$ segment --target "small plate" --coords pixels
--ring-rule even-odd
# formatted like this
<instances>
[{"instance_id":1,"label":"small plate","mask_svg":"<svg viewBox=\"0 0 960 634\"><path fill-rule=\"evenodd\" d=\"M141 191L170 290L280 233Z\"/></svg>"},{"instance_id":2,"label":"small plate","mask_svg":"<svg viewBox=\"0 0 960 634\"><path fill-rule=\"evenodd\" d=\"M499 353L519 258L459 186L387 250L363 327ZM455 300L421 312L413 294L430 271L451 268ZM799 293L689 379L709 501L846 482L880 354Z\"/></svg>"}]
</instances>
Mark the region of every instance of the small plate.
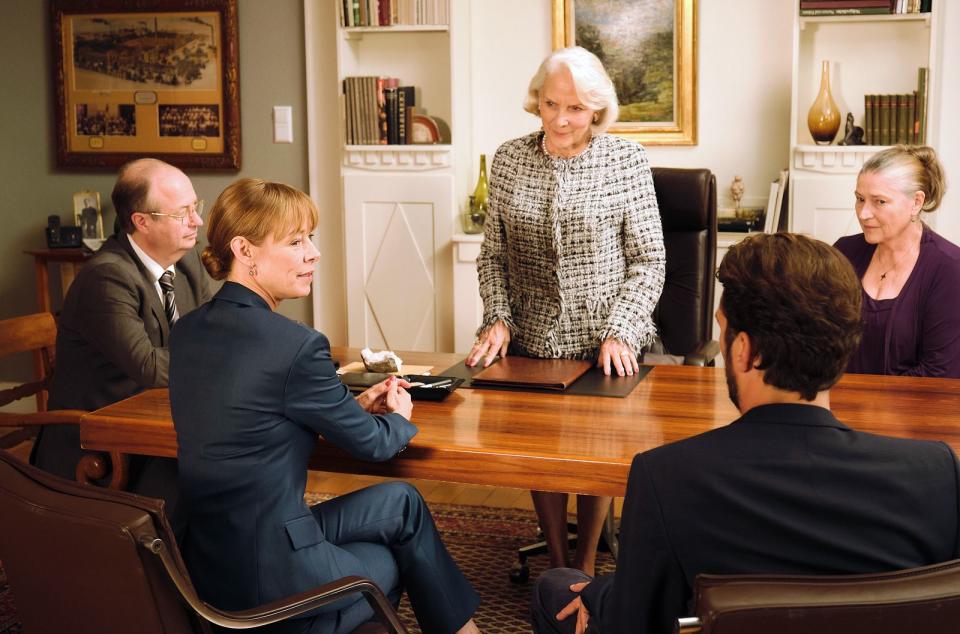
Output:
<instances>
[{"instance_id":1,"label":"small plate","mask_svg":"<svg viewBox=\"0 0 960 634\"><path fill-rule=\"evenodd\" d=\"M405 380L414 385L408 390L413 400L422 400L439 401L444 399L464 382L462 378L446 376L422 375L400 375ZM362 372L352 373L348 372L340 375L341 382L354 392L361 392L391 376L387 374Z\"/></svg>"},{"instance_id":2,"label":"small plate","mask_svg":"<svg viewBox=\"0 0 960 634\"><path fill-rule=\"evenodd\" d=\"M440 142L440 134L438 126L435 120L429 116L421 114L414 114L412 117L412 131L411 138L413 144L435 144Z\"/></svg>"}]
</instances>

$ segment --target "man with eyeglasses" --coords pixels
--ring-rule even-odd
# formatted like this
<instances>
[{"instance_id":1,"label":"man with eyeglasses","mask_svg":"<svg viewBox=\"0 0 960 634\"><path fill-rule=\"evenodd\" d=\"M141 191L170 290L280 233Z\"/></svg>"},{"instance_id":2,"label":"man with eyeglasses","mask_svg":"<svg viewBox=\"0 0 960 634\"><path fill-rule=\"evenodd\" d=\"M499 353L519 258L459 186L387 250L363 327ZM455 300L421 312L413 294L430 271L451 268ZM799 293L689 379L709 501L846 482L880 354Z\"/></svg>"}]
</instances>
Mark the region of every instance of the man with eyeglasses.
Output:
<instances>
[{"instance_id":1,"label":"man with eyeglasses","mask_svg":"<svg viewBox=\"0 0 960 634\"><path fill-rule=\"evenodd\" d=\"M211 298L210 283L195 249L199 229L202 225L203 201L199 201L189 178L179 169L156 159L140 159L121 166L112 196L120 228L84 266L67 292L59 320L56 350L56 369L50 391L49 408L94 410L154 387L166 387L168 380L170 330L178 318ZM73 480L80 456L79 429L73 425L44 427L35 446L31 462L48 471ZM171 513L176 491L176 462L171 459L136 459L131 461L129 477L131 491L166 499Z\"/></svg>"}]
</instances>

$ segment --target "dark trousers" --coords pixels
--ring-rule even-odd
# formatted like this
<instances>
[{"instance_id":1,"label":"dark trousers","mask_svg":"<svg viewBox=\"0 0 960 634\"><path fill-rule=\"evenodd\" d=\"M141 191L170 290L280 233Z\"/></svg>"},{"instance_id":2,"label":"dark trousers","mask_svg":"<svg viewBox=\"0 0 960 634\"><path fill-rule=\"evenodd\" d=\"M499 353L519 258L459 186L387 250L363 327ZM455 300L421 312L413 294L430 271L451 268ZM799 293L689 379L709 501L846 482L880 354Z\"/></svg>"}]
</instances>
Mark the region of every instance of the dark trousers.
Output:
<instances>
[{"instance_id":1,"label":"dark trousers","mask_svg":"<svg viewBox=\"0 0 960 634\"><path fill-rule=\"evenodd\" d=\"M458 568L442 542L426 504L415 487L402 482L390 482L369 487L313 506L311 510L328 542L338 547L337 565L344 575L359 575L372 579L396 605L404 588L423 634L454 633L471 618L479 604L479 597ZM271 632L320 634L330 632L349 632L373 617L372 607L359 595L354 601L332 614L326 614L310 619L299 619L271 628Z\"/></svg>"},{"instance_id":2,"label":"dark trousers","mask_svg":"<svg viewBox=\"0 0 960 634\"><path fill-rule=\"evenodd\" d=\"M539 576L532 595L531 614L531 623L536 634L574 634L577 621L576 615L569 616L561 622L556 619L556 615L578 595L569 589L572 584L592 581L592 577L577 569L565 568L548 569ZM598 632L596 615L592 615L588 624L588 632Z\"/></svg>"}]
</instances>

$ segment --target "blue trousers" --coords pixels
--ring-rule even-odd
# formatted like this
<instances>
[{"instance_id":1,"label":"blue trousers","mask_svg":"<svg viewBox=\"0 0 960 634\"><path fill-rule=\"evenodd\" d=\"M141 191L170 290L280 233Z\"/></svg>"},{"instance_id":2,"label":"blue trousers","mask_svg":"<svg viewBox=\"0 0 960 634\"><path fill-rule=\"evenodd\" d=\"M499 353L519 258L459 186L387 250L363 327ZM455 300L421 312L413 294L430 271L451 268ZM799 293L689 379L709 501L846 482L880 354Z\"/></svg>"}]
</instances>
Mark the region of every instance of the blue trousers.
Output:
<instances>
[{"instance_id":1,"label":"blue trousers","mask_svg":"<svg viewBox=\"0 0 960 634\"><path fill-rule=\"evenodd\" d=\"M456 631L471 618L479 604L479 597L457 567L441 540L426 504L415 487L402 482L390 482L373 486L315 505L311 509L327 541L340 549L337 564L345 575L360 575L373 580L396 605L405 589L420 627L425 634L448 634ZM296 619L264 628L263 631L304 634L321 634L347 632L374 618L373 610L361 595L344 602L337 611L306 619Z\"/></svg>"}]
</instances>

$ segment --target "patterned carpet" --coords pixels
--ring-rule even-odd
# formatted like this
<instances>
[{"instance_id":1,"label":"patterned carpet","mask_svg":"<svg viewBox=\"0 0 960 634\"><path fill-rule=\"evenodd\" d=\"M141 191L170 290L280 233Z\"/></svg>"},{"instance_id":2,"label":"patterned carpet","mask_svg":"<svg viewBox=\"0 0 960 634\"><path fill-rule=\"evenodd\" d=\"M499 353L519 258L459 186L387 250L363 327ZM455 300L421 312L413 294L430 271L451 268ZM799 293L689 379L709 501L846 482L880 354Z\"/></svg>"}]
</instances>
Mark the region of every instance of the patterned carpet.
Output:
<instances>
[{"instance_id":1,"label":"patterned carpet","mask_svg":"<svg viewBox=\"0 0 960 634\"><path fill-rule=\"evenodd\" d=\"M530 558L531 581L521 585L510 583L507 574L516 559L516 547L532 542L536 536L536 518L532 511L486 507L431 504L430 508L449 550L483 600L474 619L484 634L530 633L528 613L532 585L537 576L546 567L546 556ZM23 630L17 622L14 601L7 585L5 574L0 566L0 634L20 634ZM420 632L405 598L400 609L401 618L413 634ZM609 571L613 569L613 562L607 553L600 553L598 571ZM326 497L308 495L308 502L314 503Z\"/></svg>"},{"instance_id":2,"label":"patterned carpet","mask_svg":"<svg viewBox=\"0 0 960 634\"><path fill-rule=\"evenodd\" d=\"M524 584L513 584L506 574L517 560L516 549L535 540L537 532L536 515L531 511L482 507L433 504L431 508L436 522L452 555L480 595L482 602L474 618L483 634L530 634L529 611L531 592L536 577L546 568L547 560L546 555L529 558L531 580ZM405 598L401 605L400 615L411 632L420 632ZM603 572L613 571L614 564L608 553L600 553L598 571Z\"/></svg>"}]
</instances>

